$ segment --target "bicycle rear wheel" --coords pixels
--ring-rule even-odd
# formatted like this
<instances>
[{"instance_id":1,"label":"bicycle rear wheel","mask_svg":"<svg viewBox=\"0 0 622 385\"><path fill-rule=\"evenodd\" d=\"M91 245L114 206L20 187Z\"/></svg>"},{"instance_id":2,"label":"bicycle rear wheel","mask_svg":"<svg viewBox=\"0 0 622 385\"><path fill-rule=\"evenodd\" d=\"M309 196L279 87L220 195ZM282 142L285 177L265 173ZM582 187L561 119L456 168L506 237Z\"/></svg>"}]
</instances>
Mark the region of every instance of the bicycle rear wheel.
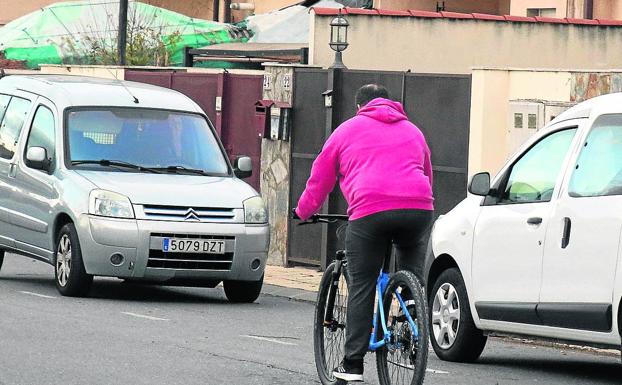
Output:
<instances>
[{"instance_id":1,"label":"bicycle rear wheel","mask_svg":"<svg viewBox=\"0 0 622 385\"><path fill-rule=\"evenodd\" d=\"M314 327L314 345L315 361L317 370L320 380L323 385L345 385L346 382L335 378L332 373L334 368L338 366L344 356L345 334L347 299L347 273L345 268L342 264L340 271L334 299L333 311L333 318L332 322L325 324L325 316L327 308L330 288L333 281L333 276L337 263L333 262L326 270L321 280L316 307Z\"/></svg>"},{"instance_id":2,"label":"bicycle rear wheel","mask_svg":"<svg viewBox=\"0 0 622 385\"><path fill-rule=\"evenodd\" d=\"M429 334L427 320L427 307L423 289L419 281L413 273L406 271L398 271L391 277L383 298L384 311L387 328L391 333L391 342L376 352L376 361L379 380L381 385L416 385L423 384L426 371L428 355ZM398 292L402 299L412 319L418 330L416 335L401 306L397 296Z\"/></svg>"}]
</instances>

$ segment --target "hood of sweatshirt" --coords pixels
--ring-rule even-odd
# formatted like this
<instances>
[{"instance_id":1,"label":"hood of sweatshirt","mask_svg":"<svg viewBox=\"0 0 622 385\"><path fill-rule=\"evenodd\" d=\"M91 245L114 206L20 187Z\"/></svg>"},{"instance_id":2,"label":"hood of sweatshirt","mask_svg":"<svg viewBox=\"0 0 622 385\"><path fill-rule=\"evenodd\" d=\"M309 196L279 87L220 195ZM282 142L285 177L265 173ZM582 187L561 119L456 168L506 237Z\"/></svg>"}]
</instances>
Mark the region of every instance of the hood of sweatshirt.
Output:
<instances>
[{"instance_id":1,"label":"hood of sweatshirt","mask_svg":"<svg viewBox=\"0 0 622 385\"><path fill-rule=\"evenodd\" d=\"M366 116L385 123L391 123L408 119L401 103L383 98L375 98L359 110L357 114L358 115Z\"/></svg>"}]
</instances>

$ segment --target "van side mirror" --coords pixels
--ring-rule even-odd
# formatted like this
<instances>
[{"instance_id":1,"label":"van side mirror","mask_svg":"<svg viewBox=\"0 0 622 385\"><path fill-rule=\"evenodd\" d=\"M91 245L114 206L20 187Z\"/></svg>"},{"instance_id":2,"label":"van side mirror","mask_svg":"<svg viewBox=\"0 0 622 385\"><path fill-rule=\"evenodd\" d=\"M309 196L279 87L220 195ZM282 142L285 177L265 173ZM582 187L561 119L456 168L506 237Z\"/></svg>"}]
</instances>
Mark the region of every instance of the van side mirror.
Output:
<instances>
[{"instance_id":1,"label":"van side mirror","mask_svg":"<svg viewBox=\"0 0 622 385\"><path fill-rule=\"evenodd\" d=\"M234 173L238 178L243 179L247 178L252 176L252 161L250 157L246 156L241 156L236 159L234 163Z\"/></svg>"},{"instance_id":2,"label":"van side mirror","mask_svg":"<svg viewBox=\"0 0 622 385\"><path fill-rule=\"evenodd\" d=\"M468 190L470 194L481 196L487 196L490 192L490 173L486 172L476 174L472 177L470 182L468 186Z\"/></svg>"},{"instance_id":3,"label":"van side mirror","mask_svg":"<svg viewBox=\"0 0 622 385\"><path fill-rule=\"evenodd\" d=\"M26 155L26 165L31 168L47 172L50 172L51 161L48 158L47 150L42 147L35 147L37 146L28 148Z\"/></svg>"}]
</instances>

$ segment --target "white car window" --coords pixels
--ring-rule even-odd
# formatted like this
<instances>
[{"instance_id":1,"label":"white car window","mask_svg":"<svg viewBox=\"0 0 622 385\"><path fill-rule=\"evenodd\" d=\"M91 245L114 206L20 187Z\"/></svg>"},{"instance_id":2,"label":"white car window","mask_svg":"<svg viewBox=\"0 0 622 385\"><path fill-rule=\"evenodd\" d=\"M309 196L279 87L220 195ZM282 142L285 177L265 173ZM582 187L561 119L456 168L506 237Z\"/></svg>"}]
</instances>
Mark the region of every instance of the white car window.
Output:
<instances>
[{"instance_id":1,"label":"white car window","mask_svg":"<svg viewBox=\"0 0 622 385\"><path fill-rule=\"evenodd\" d=\"M595 122L585 142L572 175L569 187L569 195L573 197L583 197L617 195L622 194L622 114L612 114L599 117Z\"/></svg>"},{"instance_id":2,"label":"white car window","mask_svg":"<svg viewBox=\"0 0 622 385\"><path fill-rule=\"evenodd\" d=\"M513 165L500 203L546 202L550 200L563 163L577 129L573 128L556 132L542 139L532 147Z\"/></svg>"}]
</instances>

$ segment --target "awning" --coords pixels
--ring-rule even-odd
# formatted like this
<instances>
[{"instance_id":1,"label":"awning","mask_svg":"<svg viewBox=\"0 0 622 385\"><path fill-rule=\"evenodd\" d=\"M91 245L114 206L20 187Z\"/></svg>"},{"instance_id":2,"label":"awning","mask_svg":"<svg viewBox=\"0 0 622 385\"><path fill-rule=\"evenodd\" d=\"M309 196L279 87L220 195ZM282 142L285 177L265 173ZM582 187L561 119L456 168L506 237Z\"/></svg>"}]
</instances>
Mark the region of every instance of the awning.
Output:
<instances>
[{"instance_id":1,"label":"awning","mask_svg":"<svg viewBox=\"0 0 622 385\"><path fill-rule=\"evenodd\" d=\"M226 43L194 49L187 49L184 65L188 67L193 66L194 61L208 61L213 60L235 62L275 62L308 64L308 44L294 43Z\"/></svg>"}]
</instances>

